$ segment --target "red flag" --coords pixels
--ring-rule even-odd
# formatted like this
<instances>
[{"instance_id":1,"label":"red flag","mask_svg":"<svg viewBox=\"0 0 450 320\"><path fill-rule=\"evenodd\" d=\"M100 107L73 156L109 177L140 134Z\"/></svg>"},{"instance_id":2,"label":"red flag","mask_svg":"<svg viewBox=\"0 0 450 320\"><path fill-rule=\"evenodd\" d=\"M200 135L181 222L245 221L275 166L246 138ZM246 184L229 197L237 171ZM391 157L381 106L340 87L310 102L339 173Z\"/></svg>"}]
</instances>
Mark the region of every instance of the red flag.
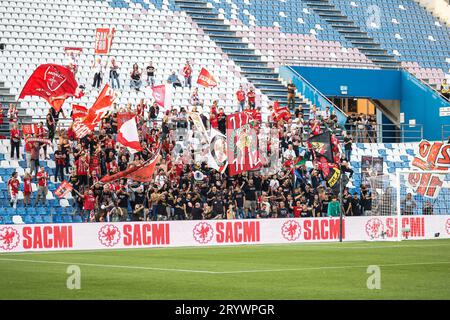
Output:
<instances>
[{"instance_id":1,"label":"red flag","mask_svg":"<svg viewBox=\"0 0 450 320\"><path fill-rule=\"evenodd\" d=\"M108 54L111 48L115 30L114 28L110 29L111 28L97 28L96 31L95 50L95 54Z\"/></svg>"},{"instance_id":2,"label":"red flag","mask_svg":"<svg viewBox=\"0 0 450 320\"><path fill-rule=\"evenodd\" d=\"M37 132L37 124L23 124L22 127L23 134L33 134Z\"/></svg>"},{"instance_id":3,"label":"red flag","mask_svg":"<svg viewBox=\"0 0 450 320\"><path fill-rule=\"evenodd\" d=\"M119 112L117 115L117 126L119 129L122 125L124 123L134 117L134 114L131 112Z\"/></svg>"},{"instance_id":4,"label":"red flag","mask_svg":"<svg viewBox=\"0 0 450 320\"><path fill-rule=\"evenodd\" d=\"M152 95L153 97L156 101L159 106L164 107L165 107L165 86L164 84L162 85L154 86L152 89Z\"/></svg>"},{"instance_id":5,"label":"red flag","mask_svg":"<svg viewBox=\"0 0 450 320\"><path fill-rule=\"evenodd\" d=\"M65 180L58 186L54 193L57 197L61 199L62 198L67 194L72 191L73 187L70 183Z\"/></svg>"},{"instance_id":6,"label":"red flag","mask_svg":"<svg viewBox=\"0 0 450 320\"><path fill-rule=\"evenodd\" d=\"M157 159L157 155L156 157L143 167L142 167L128 175L127 178L140 182L151 182L153 179L153 174L155 170Z\"/></svg>"},{"instance_id":7,"label":"red flag","mask_svg":"<svg viewBox=\"0 0 450 320\"><path fill-rule=\"evenodd\" d=\"M240 112L228 116L226 121L227 127L227 147L229 170L230 177L245 171L258 169L261 165L260 157L258 147L258 138L256 131L250 123L251 118L246 112Z\"/></svg>"},{"instance_id":8,"label":"red flag","mask_svg":"<svg viewBox=\"0 0 450 320\"><path fill-rule=\"evenodd\" d=\"M140 142L136 122L136 118L134 117L129 120L123 123L119 128L117 136L117 141L128 148L132 154L143 150Z\"/></svg>"},{"instance_id":9,"label":"red flag","mask_svg":"<svg viewBox=\"0 0 450 320\"><path fill-rule=\"evenodd\" d=\"M152 181L152 176L155 169L160 149L159 147L154 158L147 162L142 166L132 166L123 171L117 173L112 175L105 176L100 180L102 183L106 183L118 180L124 178L131 179L135 181L142 182L148 182Z\"/></svg>"},{"instance_id":10,"label":"red flag","mask_svg":"<svg viewBox=\"0 0 450 320\"><path fill-rule=\"evenodd\" d=\"M202 68L198 78L197 83L203 86L208 87L213 87L217 86L217 82L214 78L212 74L211 74L204 68Z\"/></svg>"},{"instance_id":11,"label":"red flag","mask_svg":"<svg viewBox=\"0 0 450 320\"><path fill-rule=\"evenodd\" d=\"M72 119L74 120L78 118L82 118L86 117L88 113L88 109L84 106L75 104L72 104Z\"/></svg>"},{"instance_id":12,"label":"red flag","mask_svg":"<svg viewBox=\"0 0 450 320\"><path fill-rule=\"evenodd\" d=\"M281 120L288 121L292 118L292 116L289 109L286 107L282 107L280 106L278 101L274 101L274 106L272 114L272 118L277 122Z\"/></svg>"},{"instance_id":13,"label":"red flag","mask_svg":"<svg viewBox=\"0 0 450 320\"><path fill-rule=\"evenodd\" d=\"M255 109L245 109L243 112L247 113L252 119L250 120L254 120L257 121L262 122L262 117L260 112L259 112Z\"/></svg>"},{"instance_id":14,"label":"red flag","mask_svg":"<svg viewBox=\"0 0 450 320\"><path fill-rule=\"evenodd\" d=\"M23 99L26 96L38 96L44 98L56 111L60 110L67 96L75 95L78 85L73 73L69 68L54 64L45 64L39 66L30 77L26 83L19 96L19 99Z\"/></svg>"},{"instance_id":15,"label":"red flag","mask_svg":"<svg viewBox=\"0 0 450 320\"><path fill-rule=\"evenodd\" d=\"M87 115L83 122L90 130L94 129L100 121L110 109L112 104L117 96L116 92L107 84L106 84L100 93L97 99L93 105L89 110Z\"/></svg>"}]
</instances>

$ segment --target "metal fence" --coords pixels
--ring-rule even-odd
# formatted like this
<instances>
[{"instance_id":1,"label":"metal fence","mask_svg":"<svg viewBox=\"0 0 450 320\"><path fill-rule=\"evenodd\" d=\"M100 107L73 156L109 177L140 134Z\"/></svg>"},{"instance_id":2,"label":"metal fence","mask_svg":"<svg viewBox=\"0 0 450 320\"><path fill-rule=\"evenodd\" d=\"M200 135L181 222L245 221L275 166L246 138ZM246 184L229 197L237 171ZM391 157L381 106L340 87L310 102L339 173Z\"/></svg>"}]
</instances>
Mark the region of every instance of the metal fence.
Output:
<instances>
[{"instance_id":1,"label":"metal fence","mask_svg":"<svg viewBox=\"0 0 450 320\"><path fill-rule=\"evenodd\" d=\"M419 124L414 125L406 124L379 124L375 125L361 124L357 124L353 125L346 125L345 129L353 138L354 142L361 143L398 143L419 142L423 137L423 125Z\"/></svg>"}]
</instances>

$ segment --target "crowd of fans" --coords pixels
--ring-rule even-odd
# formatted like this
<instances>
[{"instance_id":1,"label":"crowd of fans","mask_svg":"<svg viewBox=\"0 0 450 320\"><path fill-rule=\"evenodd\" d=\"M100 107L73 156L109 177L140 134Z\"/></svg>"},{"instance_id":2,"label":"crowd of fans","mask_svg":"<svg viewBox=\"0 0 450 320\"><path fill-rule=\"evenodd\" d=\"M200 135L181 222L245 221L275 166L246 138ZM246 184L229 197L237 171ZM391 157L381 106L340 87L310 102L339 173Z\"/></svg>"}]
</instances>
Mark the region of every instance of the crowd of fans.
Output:
<instances>
[{"instance_id":1,"label":"crowd of fans","mask_svg":"<svg viewBox=\"0 0 450 320\"><path fill-rule=\"evenodd\" d=\"M40 122L34 134L23 135L17 125L17 111L13 105L9 113L11 124L11 158L20 158L17 147L25 143L27 170L20 187L15 173L8 183L12 206L16 207L18 190L23 189L25 206L45 204L50 178L56 183L66 180L73 186L73 207L84 221L97 221L211 219L224 219L339 216L341 210L336 192L326 186L322 173L315 161L312 167L296 164L299 156L311 159L306 140L309 136L319 134L326 130L333 131L337 126L337 116L328 109L321 113L314 106L310 111L309 118L305 119L300 106L293 110L291 119L275 121L271 116L265 126L278 129L279 141L279 168L277 173L266 174L261 170L230 176L226 172L222 174L208 167L205 162L184 163L174 150L179 129L194 128L186 111L196 112L198 106L204 103L194 87L189 110L175 108L162 111L156 103L148 104L142 99L137 105L128 104L125 108L114 104L112 110L102 119L98 131L78 140L71 125L67 130L59 127L59 119L65 115L50 108L45 123ZM118 113L126 111L136 114L139 134L143 151L133 154L116 142ZM125 170L130 165L140 165L160 152L153 183L139 183L125 179L105 183L99 182L102 177ZM352 193L344 186L342 208L345 215L361 215L363 211L371 209L370 191L362 185L361 196ZM215 128L225 134L227 113L215 100L208 116L200 115L206 129ZM130 87L138 91L143 82L154 86L156 69L150 61L145 70L146 78L135 64L130 74ZM247 109L261 111L261 106L256 106L254 87L250 86L246 92L241 85L236 93L236 111ZM343 173L352 175L353 171L349 165L353 140L350 135L345 135L341 154ZM188 61L183 68L184 82L180 81L175 72L166 80L176 86L192 86L192 69ZM113 87L120 88L118 66L112 58L109 67L109 78ZM102 80L104 67L98 59L93 65L95 73L93 87L98 88ZM52 157L56 166L53 172L45 172L39 161ZM290 107L295 106L295 85L290 81L288 95ZM38 192L34 199L31 190L31 182L37 182ZM188 140L195 130L186 130ZM196 175L199 170L202 174L200 180ZM268 106L269 113L273 111L273 106ZM256 128L261 129L261 123L257 123ZM47 153L53 149L53 154Z\"/></svg>"}]
</instances>

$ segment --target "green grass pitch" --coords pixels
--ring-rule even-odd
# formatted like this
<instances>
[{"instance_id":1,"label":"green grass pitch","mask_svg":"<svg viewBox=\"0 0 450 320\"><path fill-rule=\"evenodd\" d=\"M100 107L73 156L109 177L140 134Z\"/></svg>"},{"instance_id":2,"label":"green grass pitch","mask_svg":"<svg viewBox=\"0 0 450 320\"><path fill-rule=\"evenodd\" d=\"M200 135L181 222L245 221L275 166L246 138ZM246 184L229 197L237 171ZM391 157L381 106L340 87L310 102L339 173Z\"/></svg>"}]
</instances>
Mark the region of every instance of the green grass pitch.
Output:
<instances>
[{"instance_id":1,"label":"green grass pitch","mask_svg":"<svg viewBox=\"0 0 450 320\"><path fill-rule=\"evenodd\" d=\"M0 299L216 299L220 300L241 299L435 299L450 299L450 240L428 240L423 241L331 243L188 248L172 248L121 250L26 253L10 253L0 254ZM78 265L81 272L81 290L69 290L66 283L71 274L66 273L69 265ZM366 272L369 265L379 265L381 274L381 289L367 289L367 280L371 275Z\"/></svg>"}]
</instances>

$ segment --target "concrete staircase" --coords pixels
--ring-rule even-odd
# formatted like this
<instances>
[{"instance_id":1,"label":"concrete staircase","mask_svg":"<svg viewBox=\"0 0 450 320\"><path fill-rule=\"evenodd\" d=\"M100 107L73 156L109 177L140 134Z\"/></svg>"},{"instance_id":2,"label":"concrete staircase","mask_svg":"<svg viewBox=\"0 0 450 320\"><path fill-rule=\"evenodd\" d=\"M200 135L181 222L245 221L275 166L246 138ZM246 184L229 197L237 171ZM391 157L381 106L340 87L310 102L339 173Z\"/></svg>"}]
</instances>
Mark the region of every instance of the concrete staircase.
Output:
<instances>
[{"instance_id":1,"label":"concrete staircase","mask_svg":"<svg viewBox=\"0 0 450 320\"><path fill-rule=\"evenodd\" d=\"M0 82L0 98L1 108L3 123L0 123L0 137L9 137L9 130L8 111L10 103L16 104L18 111L19 121L23 122L27 122L29 118L26 114L26 110L20 108L20 104L16 100L15 95L10 93L10 89L6 87L4 82Z\"/></svg>"},{"instance_id":2,"label":"concrete staircase","mask_svg":"<svg viewBox=\"0 0 450 320\"><path fill-rule=\"evenodd\" d=\"M339 9L327 0L302 0L305 4L335 29L354 45L363 54L376 65L383 69L397 69L401 68L400 62L396 60L395 56L389 53L378 43L352 21L347 18Z\"/></svg>"},{"instance_id":3,"label":"concrete staircase","mask_svg":"<svg viewBox=\"0 0 450 320\"><path fill-rule=\"evenodd\" d=\"M249 81L272 101L279 101L281 105L287 105L287 88L279 80L279 76L275 69L268 66L266 62L262 61L261 57L243 41L242 37L238 37L235 31L231 30L224 20L220 18L215 8L209 6L205 0L175 0L175 4L182 10L186 12L193 20L222 50L241 69L241 74L246 77ZM305 115L309 115L310 104L299 96L296 100L296 106L301 105Z\"/></svg>"}]
</instances>

